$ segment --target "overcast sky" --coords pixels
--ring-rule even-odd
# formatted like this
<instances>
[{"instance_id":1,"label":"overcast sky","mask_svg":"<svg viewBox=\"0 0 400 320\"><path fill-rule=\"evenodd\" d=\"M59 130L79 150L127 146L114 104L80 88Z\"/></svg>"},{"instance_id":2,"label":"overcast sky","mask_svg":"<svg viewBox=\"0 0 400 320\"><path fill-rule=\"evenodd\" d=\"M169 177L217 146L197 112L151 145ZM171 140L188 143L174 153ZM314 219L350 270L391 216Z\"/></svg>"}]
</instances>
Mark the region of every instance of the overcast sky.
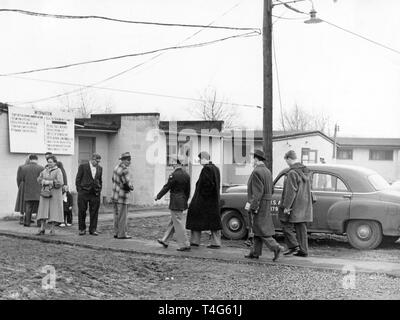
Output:
<instances>
[{"instance_id":1,"label":"overcast sky","mask_svg":"<svg viewBox=\"0 0 400 320\"><path fill-rule=\"evenodd\" d=\"M278 70L283 109L288 110L296 103L311 112L323 113L339 124L341 136L399 137L400 73L400 54L378 46L324 23L309 25L302 23L307 17L289 10L282 6L275 6L273 15L284 17L278 20L274 17L274 34L277 65L274 71L274 124L279 123L280 107L276 74ZM220 99L240 104L262 105L262 40L260 36L229 40L205 47L169 51L149 62L154 54L65 69L28 74L22 77L89 85L144 62L144 65L102 84L107 87L166 95L198 98L207 87L215 87ZM2 48L0 52L0 74L65 64L157 49L177 45L200 29L187 28L148 26L93 20L66 20L35 17L12 13L0 13ZM59 14L84 15L100 15L123 19L175 23L225 25L239 27L262 27L262 0L256 0L123 0L64 1L58 0L0 0L0 8L12 8ZM400 51L400 20L398 16L400 2L395 0L313 0L319 16L330 22ZM116 112L160 112L163 119L188 120L195 102L146 95L91 89L88 94L100 104L111 104ZM73 90L78 87L5 77L0 77L0 101L7 101L23 106L33 105L18 104L59 94ZM237 109L243 126L260 128L262 124L262 110L252 107L231 106ZM237 34L242 31L205 29L184 44L203 42ZM53 109L60 105L60 98L32 104ZM310 11L310 0L292 5L303 11Z\"/></svg>"}]
</instances>

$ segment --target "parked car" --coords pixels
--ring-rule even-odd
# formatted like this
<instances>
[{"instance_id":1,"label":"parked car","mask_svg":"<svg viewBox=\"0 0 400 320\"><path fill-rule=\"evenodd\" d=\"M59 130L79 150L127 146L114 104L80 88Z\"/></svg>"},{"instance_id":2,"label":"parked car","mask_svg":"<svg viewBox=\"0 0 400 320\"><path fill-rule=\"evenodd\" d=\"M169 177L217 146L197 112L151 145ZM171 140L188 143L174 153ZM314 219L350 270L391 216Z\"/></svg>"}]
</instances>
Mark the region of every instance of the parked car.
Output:
<instances>
[{"instance_id":1,"label":"parked car","mask_svg":"<svg viewBox=\"0 0 400 320\"><path fill-rule=\"evenodd\" d=\"M308 224L308 232L313 233L325 233L347 235L350 244L356 249L373 249L380 245L383 240L395 242L400 236L400 191L393 190L385 179L374 171L356 166L314 164L308 166L312 173L312 190L315 202L313 206L314 221ZM238 186L227 189L221 196L221 215L223 227L223 235L230 239L242 239L247 235L248 215L244 209L247 198L247 186ZM281 224L278 218L278 205L282 194L284 177L289 169L286 169L279 173L274 182L274 192L272 198L271 209L276 230L281 231Z\"/></svg>"}]
</instances>

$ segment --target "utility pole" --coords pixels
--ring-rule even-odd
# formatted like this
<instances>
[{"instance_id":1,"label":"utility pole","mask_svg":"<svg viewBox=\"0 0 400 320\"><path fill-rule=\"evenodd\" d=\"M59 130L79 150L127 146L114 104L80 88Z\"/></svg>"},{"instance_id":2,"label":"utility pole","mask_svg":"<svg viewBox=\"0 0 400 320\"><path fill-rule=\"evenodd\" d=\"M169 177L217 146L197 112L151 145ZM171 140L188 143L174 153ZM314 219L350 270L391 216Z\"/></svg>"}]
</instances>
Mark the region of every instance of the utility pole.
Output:
<instances>
[{"instance_id":1,"label":"utility pole","mask_svg":"<svg viewBox=\"0 0 400 320\"><path fill-rule=\"evenodd\" d=\"M334 138L333 155L333 159L336 159L337 155L336 156L337 152L337 133L339 130L339 125L337 124L335 124L334 131Z\"/></svg>"},{"instance_id":2,"label":"utility pole","mask_svg":"<svg viewBox=\"0 0 400 320\"><path fill-rule=\"evenodd\" d=\"M262 31L263 35L262 40L263 38L263 147L266 157L266 166L272 171L273 162L272 149L272 136L273 132L272 128L273 122L273 107L272 105L273 101L272 78L272 0L264 0L263 17L263 27Z\"/></svg>"}]
</instances>

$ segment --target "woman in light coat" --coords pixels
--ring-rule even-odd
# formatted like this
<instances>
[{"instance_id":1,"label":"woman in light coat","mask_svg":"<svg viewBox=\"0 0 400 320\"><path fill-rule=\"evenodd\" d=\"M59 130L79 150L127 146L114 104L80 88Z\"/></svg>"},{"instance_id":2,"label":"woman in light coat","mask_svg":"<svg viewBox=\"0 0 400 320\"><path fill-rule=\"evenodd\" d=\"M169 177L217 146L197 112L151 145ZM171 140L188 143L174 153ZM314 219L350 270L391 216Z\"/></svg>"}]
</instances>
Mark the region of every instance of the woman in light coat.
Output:
<instances>
[{"instance_id":1,"label":"woman in light coat","mask_svg":"<svg viewBox=\"0 0 400 320\"><path fill-rule=\"evenodd\" d=\"M54 228L56 223L61 223L64 221L63 212L63 198L62 194L63 178L61 169L56 166L57 160L53 155L47 158L47 166L41 173L37 181L42 185L42 190L49 190L50 197L44 197L41 193L37 217L37 220L40 221L40 229L37 235L41 235L45 234L45 227L47 221L51 226L50 234L53 235L55 234Z\"/></svg>"}]
</instances>

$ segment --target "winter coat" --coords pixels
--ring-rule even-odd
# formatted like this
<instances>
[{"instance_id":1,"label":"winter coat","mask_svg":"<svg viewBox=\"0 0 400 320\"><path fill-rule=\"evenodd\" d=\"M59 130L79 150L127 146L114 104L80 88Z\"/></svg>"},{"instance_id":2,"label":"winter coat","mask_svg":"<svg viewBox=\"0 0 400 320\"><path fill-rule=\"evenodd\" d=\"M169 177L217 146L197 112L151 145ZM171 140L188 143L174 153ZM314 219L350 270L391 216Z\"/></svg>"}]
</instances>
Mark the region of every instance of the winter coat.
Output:
<instances>
[{"instance_id":1,"label":"winter coat","mask_svg":"<svg viewBox=\"0 0 400 320\"><path fill-rule=\"evenodd\" d=\"M280 204L284 209L291 209L288 222L294 223L305 222L312 222L313 220L312 193L311 195L311 172L307 167L299 163L295 163L291 167L286 175Z\"/></svg>"},{"instance_id":2,"label":"winter coat","mask_svg":"<svg viewBox=\"0 0 400 320\"><path fill-rule=\"evenodd\" d=\"M222 228L220 213L220 173L218 168L211 162L204 166L196 183L196 188L191 202L188 209L186 225L186 229L198 231L209 230L215 231L223 229Z\"/></svg>"},{"instance_id":3,"label":"winter coat","mask_svg":"<svg viewBox=\"0 0 400 320\"><path fill-rule=\"evenodd\" d=\"M22 168L26 165L24 164L18 167L16 180L17 180L18 191L16 200L14 212L21 212L19 213L24 214L25 210L24 195L24 183L22 179Z\"/></svg>"},{"instance_id":4,"label":"winter coat","mask_svg":"<svg viewBox=\"0 0 400 320\"><path fill-rule=\"evenodd\" d=\"M40 196L41 186L38 182L38 178L40 174L44 169L43 167L35 163L30 163L22 167L21 174L21 178L24 184L24 201L40 201Z\"/></svg>"},{"instance_id":5,"label":"winter coat","mask_svg":"<svg viewBox=\"0 0 400 320\"><path fill-rule=\"evenodd\" d=\"M250 203L250 219L254 235L262 237L269 237L275 235L275 229L272 218L270 205L272 196L272 183L273 185L272 176L270 170L266 167L264 163L259 163L254 169L248 180L247 189L248 202Z\"/></svg>"},{"instance_id":6,"label":"winter coat","mask_svg":"<svg viewBox=\"0 0 400 320\"><path fill-rule=\"evenodd\" d=\"M181 168L177 168L169 177L168 181L157 195L157 199L161 199L169 190L170 192L170 199L169 208L170 210L183 211L188 208L188 200L190 196L190 176L186 171Z\"/></svg>"},{"instance_id":7,"label":"winter coat","mask_svg":"<svg viewBox=\"0 0 400 320\"><path fill-rule=\"evenodd\" d=\"M38 209L37 220L42 220L40 219L48 220L48 222L57 222L64 223L63 200L62 190L63 182L63 177L61 169L56 166L52 168L47 167L42 171L37 181L42 185L43 180L47 180L52 182L49 187L51 194L51 198L45 198L40 196L39 208Z\"/></svg>"}]
</instances>

